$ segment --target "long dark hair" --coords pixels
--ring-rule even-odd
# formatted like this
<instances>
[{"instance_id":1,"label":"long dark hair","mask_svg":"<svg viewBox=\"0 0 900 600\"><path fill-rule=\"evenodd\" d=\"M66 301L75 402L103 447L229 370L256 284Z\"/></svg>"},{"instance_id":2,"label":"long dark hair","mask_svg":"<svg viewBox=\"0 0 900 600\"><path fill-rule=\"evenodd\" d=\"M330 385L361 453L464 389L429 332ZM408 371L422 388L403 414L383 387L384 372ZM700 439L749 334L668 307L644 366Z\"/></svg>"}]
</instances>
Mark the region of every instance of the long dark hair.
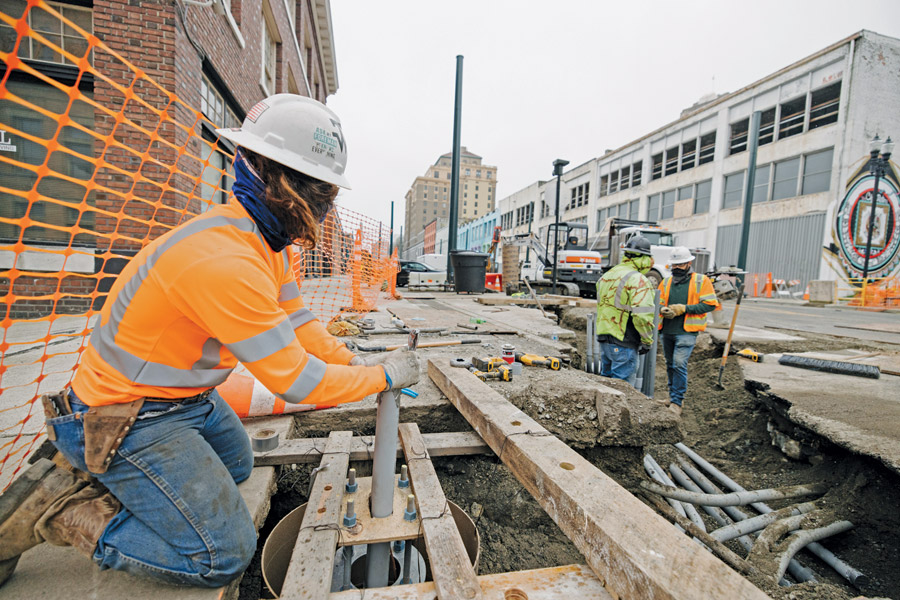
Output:
<instances>
[{"instance_id":1,"label":"long dark hair","mask_svg":"<svg viewBox=\"0 0 900 600\"><path fill-rule=\"evenodd\" d=\"M266 204L275 217L281 222L290 236L306 249L312 249L317 245L320 233L320 223L333 207L338 191L337 186L306 175L242 147L241 151L266 184Z\"/></svg>"}]
</instances>

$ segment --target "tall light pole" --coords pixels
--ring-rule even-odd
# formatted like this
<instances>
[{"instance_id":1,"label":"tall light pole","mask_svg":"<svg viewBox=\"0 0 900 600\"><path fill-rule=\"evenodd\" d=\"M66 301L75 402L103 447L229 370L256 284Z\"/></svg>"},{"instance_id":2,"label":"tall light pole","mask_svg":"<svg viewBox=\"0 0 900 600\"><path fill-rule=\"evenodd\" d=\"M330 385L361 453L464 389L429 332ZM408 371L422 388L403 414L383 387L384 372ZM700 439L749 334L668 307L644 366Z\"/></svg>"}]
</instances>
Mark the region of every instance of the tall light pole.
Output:
<instances>
[{"instance_id":1,"label":"tall light pole","mask_svg":"<svg viewBox=\"0 0 900 600\"><path fill-rule=\"evenodd\" d=\"M394 201L391 201L390 226L390 231L389 250L388 257L392 256L393 252L394 227Z\"/></svg>"},{"instance_id":2,"label":"tall light pole","mask_svg":"<svg viewBox=\"0 0 900 600\"><path fill-rule=\"evenodd\" d=\"M557 292L557 263L558 257L559 211L560 195L561 177L564 167L569 164L569 161L562 159L556 159L553 163L554 170L553 174L557 177L556 188L555 219L554 234L554 248L553 259L552 280L553 284L552 288L554 296Z\"/></svg>"},{"instance_id":3,"label":"tall light pole","mask_svg":"<svg viewBox=\"0 0 900 600\"><path fill-rule=\"evenodd\" d=\"M870 142L870 159L868 165L869 172L875 177L869 219L864 266L862 276L864 291L867 282L872 238L875 222L876 207L879 193L879 186L880 180L887 172L889 161L894 145L889 136L883 143L877 134Z\"/></svg>"}]
</instances>

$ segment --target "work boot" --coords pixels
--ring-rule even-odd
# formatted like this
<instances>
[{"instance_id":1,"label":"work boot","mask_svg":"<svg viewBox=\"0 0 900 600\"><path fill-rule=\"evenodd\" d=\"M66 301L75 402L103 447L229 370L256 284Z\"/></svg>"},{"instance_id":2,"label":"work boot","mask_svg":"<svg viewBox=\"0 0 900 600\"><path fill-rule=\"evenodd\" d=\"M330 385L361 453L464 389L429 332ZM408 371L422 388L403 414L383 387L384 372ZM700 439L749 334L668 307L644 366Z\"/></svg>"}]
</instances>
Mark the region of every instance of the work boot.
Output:
<instances>
[{"instance_id":1,"label":"work boot","mask_svg":"<svg viewBox=\"0 0 900 600\"><path fill-rule=\"evenodd\" d=\"M670 403L668 406L668 410L672 412L675 416L680 418L680 417L682 413L682 406L674 403Z\"/></svg>"},{"instance_id":2,"label":"work boot","mask_svg":"<svg viewBox=\"0 0 900 600\"><path fill-rule=\"evenodd\" d=\"M0 586L11 575L21 554L44 541L61 546L71 545L88 556L92 556L98 539L111 519L119 510L120 504L109 492L57 467L50 460L40 459L16 480L0 498Z\"/></svg>"}]
</instances>

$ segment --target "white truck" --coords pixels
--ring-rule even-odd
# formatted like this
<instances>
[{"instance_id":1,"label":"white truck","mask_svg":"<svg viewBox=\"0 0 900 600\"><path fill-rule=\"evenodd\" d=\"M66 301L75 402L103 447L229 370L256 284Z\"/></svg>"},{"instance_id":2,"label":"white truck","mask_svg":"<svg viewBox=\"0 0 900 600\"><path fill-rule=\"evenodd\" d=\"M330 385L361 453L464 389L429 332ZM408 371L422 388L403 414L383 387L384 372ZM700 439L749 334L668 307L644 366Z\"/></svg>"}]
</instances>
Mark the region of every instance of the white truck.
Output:
<instances>
[{"instance_id":1,"label":"white truck","mask_svg":"<svg viewBox=\"0 0 900 600\"><path fill-rule=\"evenodd\" d=\"M601 267L604 271L619 263L621 259L621 250L629 239L636 235L641 235L651 243L651 249L654 265L647 276L655 286L671 274L668 268L669 261L674 245L674 235L654 222L632 220L615 217L610 217L591 244L590 249L598 251L601 257Z\"/></svg>"}]
</instances>

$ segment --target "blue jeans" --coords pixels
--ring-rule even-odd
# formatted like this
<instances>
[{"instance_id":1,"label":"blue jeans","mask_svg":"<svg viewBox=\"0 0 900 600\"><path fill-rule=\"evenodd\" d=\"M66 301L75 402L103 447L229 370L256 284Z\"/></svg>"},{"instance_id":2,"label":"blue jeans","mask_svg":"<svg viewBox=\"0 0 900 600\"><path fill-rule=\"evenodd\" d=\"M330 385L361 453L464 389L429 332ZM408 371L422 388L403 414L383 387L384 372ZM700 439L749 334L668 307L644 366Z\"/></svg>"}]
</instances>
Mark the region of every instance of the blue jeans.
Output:
<instances>
[{"instance_id":1,"label":"blue jeans","mask_svg":"<svg viewBox=\"0 0 900 600\"><path fill-rule=\"evenodd\" d=\"M697 339L697 335L693 333L686 333L682 334L661 334L667 369L669 397L670 402L681 406L687 387L687 364Z\"/></svg>"},{"instance_id":2,"label":"blue jeans","mask_svg":"<svg viewBox=\"0 0 900 600\"><path fill-rule=\"evenodd\" d=\"M106 527L93 554L93 560L103 569L114 569L172 584L212 587L223 586L243 573L254 555L257 539L253 520L235 484L248 478L253 467L253 456L248 437L235 413L217 393L213 392L206 400L193 403L145 402L133 427L128 433L105 473L95 476L124 506ZM83 421L75 416L89 409L70 390L69 399L74 414L47 420L57 432L55 445L74 467L85 471Z\"/></svg>"},{"instance_id":3,"label":"blue jeans","mask_svg":"<svg viewBox=\"0 0 900 600\"><path fill-rule=\"evenodd\" d=\"M636 380L636 372L638 364L638 354L636 349L625 347L610 343L601 343L601 358L600 362L601 368L600 374L603 376L624 380L633 386Z\"/></svg>"}]
</instances>

